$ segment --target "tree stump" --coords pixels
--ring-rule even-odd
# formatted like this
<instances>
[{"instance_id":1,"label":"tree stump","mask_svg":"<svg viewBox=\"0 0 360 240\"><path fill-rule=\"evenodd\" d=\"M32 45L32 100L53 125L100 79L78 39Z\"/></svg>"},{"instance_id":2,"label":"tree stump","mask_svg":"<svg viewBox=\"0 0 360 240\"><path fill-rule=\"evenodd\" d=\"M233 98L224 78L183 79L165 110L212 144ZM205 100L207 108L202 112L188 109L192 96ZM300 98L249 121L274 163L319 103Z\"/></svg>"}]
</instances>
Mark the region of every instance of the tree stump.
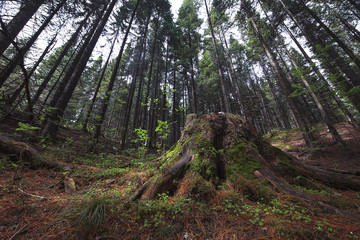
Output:
<instances>
[{"instance_id":1,"label":"tree stump","mask_svg":"<svg viewBox=\"0 0 360 240\"><path fill-rule=\"evenodd\" d=\"M339 212L353 216L354 215L320 202L312 196L293 187L292 184L299 178L309 182L313 179L336 188L360 190L360 178L356 176L331 172L305 165L295 158L266 142L256 131L248 121L238 115L220 112L202 116L197 118L193 116L187 118L187 123L179 141L162 157L158 174L154 176L135 192L130 199L132 201L138 199L144 200L157 198L158 194L166 192L172 195L189 195L198 200L206 200L214 197L218 188L225 182L229 182L235 188L240 186L239 181L261 181L255 179L264 179L270 186L274 186L287 193L307 201L316 202L331 212ZM256 195L256 191L249 189L249 195Z\"/></svg>"}]
</instances>

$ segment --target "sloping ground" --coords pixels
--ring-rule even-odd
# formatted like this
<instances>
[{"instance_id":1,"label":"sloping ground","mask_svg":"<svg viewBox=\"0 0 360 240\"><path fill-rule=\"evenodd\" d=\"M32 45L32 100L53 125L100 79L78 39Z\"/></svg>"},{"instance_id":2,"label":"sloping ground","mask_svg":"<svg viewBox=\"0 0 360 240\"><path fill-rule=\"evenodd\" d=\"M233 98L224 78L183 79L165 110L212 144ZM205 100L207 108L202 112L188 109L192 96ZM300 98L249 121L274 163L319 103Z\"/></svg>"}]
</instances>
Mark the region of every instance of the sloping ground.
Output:
<instances>
[{"instance_id":1,"label":"sloping ground","mask_svg":"<svg viewBox=\"0 0 360 240\"><path fill-rule=\"evenodd\" d=\"M347 148L335 143L331 135L327 130L325 125L317 125L315 133L322 155L314 157L310 153L306 151L306 145L298 129L274 131L273 134L265 136L270 143L286 152L299 158L306 163L313 166L317 166L325 170L340 171L352 172L355 174L360 175L360 131L355 129L350 123L339 123L335 125L339 133L347 145Z\"/></svg>"},{"instance_id":2,"label":"sloping ground","mask_svg":"<svg viewBox=\"0 0 360 240\"><path fill-rule=\"evenodd\" d=\"M360 239L360 224L358 219L327 212L316 204L309 202L305 202L287 194L263 181L241 177L232 182L225 180L216 189L212 189L207 182L200 182L190 176L184 179L176 196L164 193L154 200L135 202L128 202L129 197L150 178L156 174L160 165L159 158L152 154L140 159L136 159L136 149L129 149L121 152L116 150L117 144L109 142L97 150L104 153L92 154L86 153L86 145L90 137L76 130L61 129L61 141L55 144L48 142L38 143L28 142L42 157L65 163L67 167L61 170L49 169L34 169L14 160L10 154L1 152L0 171L0 239ZM324 130L319 130L318 135L324 151L324 156L316 159L304 152L304 144L295 130L277 132L273 137L275 144L295 155L299 155L305 161L328 169L356 171L359 158L359 133L347 126L340 124L338 128L352 149L352 153L333 144ZM296 181L296 188L324 202L356 214L360 215L360 196L358 192L347 190L337 190L299 177ZM1 133L20 141L31 141L36 133L20 132L13 136L18 120L1 125ZM350 158L345 156L353 157L351 163L342 161ZM348 127L354 134L346 135ZM192 188L195 192L187 193Z\"/></svg>"}]
</instances>

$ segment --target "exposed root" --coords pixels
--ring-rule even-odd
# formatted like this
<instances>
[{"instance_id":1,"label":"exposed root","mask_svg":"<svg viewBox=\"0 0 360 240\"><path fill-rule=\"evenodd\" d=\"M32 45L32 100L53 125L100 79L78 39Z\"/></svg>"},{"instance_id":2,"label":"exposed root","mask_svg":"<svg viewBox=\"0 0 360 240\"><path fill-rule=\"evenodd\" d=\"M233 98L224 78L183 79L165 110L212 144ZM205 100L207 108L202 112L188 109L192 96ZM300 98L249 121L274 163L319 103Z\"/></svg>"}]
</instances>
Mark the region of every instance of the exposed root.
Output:
<instances>
[{"instance_id":1,"label":"exposed root","mask_svg":"<svg viewBox=\"0 0 360 240\"><path fill-rule=\"evenodd\" d=\"M23 162L35 168L39 167L58 168L56 169L62 168L67 166L54 161L52 161L48 160L41 157L37 152L37 151L25 143L21 142L17 142L5 136L0 136L0 151L11 155L14 159L14 161L18 161Z\"/></svg>"}]
</instances>

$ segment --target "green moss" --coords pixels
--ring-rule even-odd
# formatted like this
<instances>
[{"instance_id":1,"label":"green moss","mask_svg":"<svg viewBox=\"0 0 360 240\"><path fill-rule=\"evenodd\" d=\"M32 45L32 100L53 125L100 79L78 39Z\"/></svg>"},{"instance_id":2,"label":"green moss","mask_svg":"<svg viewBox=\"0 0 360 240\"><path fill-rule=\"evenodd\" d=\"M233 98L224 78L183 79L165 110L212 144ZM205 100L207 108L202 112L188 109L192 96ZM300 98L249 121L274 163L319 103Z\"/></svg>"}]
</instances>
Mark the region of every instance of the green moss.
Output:
<instances>
[{"instance_id":1,"label":"green moss","mask_svg":"<svg viewBox=\"0 0 360 240\"><path fill-rule=\"evenodd\" d=\"M215 197L216 193L216 192L215 188L211 182L205 180L200 173L196 172L192 172L193 177L193 181L189 187L188 191L193 199L196 200L206 201L211 199L211 198Z\"/></svg>"},{"instance_id":2,"label":"green moss","mask_svg":"<svg viewBox=\"0 0 360 240\"><path fill-rule=\"evenodd\" d=\"M165 161L171 164L179 155L179 151L180 152L182 148L182 144L179 142L177 142L167 153L165 157Z\"/></svg>"},{"instance_id":3,"label":"green moss","mask_svg":"<svg viewBox=\"0 0 360 240\"><path fill-rule=\"evenodd\" d=\"M211 180L212 182L216 182L217 178L216 173L216 166L214 163L210 158L206 157L205 157L201 154L196 154L194 160L191 162L190 167L191 170L200 174L203 178L207 180Z\"/></svg>"},{"instance_id":4,"label":"green moss","mask_svg":"<svg viewBox=\"0 0 360 240\"><path fill-rule=\"evenodd\" d=\"M252 157L249 153L247 144L243 142L241 142L226 151L228 158L229 162L226 167L226 175L229 180L233 182L237 180L237 175L240 175L250 179L254 179L255 178L253 174L255 170L260 169L262 165L261 165L260 161L259 161Z\"/></svg>"},{"instance_id":5,"label":"green moss","mask_svg":"<svg viewBox=\"0 0 360 240\"><path fill-rule=\"evenodd\" d=\"M254 202L269 203L273 200L275 196L272 192L272 187L270 183L266 180L265 179L261 180L256 179L251 181L247 182L243 188L244 188L244 193L248 199Z\"/></svg>"},{"instance_id":6,"label":"green moss","mask_svg":"<svg viewBox=\"0 0 360 240\"><path fill-rule=\"evenodd\" d=\"M253 148L258 152L259 152L258 148L256 144L253 142L251 141L249 142L252 148Z\"/></svg>"},{"instance_id":7,"label":"green moss","mask_svg":"<svg viewBox=\"0 0 360 240\"><path fill-rule=\"evenodd\" d=\"M191 140L188 137L183 143L179 141L174 145L171 148L166 154L161 163L160 171L161 170L166 169L172 165L179 159L181 151L182 151L184 146Z\"/></svg>"},{"instance_id":8,"label":"green moss","mask_svg":"<svg viewBox=\"0 0 360 240\"><path fill-rule=\"evenodd\" d=\"M278 148L272 146L268 149L272 156L275 156L277 159L277 165L276 170L280 172L280 173L284 173L288 175L290 175L294 177L301 175L300 174L297 168L294 166L292 164L291 156L285 153Z\"/></svg>"}]
</instances>

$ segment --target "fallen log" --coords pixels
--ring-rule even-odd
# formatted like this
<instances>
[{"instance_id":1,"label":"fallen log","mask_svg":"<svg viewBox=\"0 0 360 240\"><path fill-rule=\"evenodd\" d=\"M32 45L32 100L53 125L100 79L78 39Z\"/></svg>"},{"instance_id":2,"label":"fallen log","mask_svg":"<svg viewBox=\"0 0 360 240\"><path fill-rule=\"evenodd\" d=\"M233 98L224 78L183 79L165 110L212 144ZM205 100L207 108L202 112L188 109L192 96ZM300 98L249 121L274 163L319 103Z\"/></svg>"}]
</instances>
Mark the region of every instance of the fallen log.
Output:
<instances>
[{"instance_id":1,"label":"fallen log","mask_svg":"<svg viewBox=\"0 0 360 240\"><path fill-rule=\"evenodd\" d=\"M59 169L65 167L66 165L53 161L44 158L38 154L36 150L31 147L27 144L22 142L18 142L11 139L5 136L0 136L0 152L7 154L15 161L21 162L35 168L45 167L50 168L55 168Z\"/></svg>"}]
</instances>

